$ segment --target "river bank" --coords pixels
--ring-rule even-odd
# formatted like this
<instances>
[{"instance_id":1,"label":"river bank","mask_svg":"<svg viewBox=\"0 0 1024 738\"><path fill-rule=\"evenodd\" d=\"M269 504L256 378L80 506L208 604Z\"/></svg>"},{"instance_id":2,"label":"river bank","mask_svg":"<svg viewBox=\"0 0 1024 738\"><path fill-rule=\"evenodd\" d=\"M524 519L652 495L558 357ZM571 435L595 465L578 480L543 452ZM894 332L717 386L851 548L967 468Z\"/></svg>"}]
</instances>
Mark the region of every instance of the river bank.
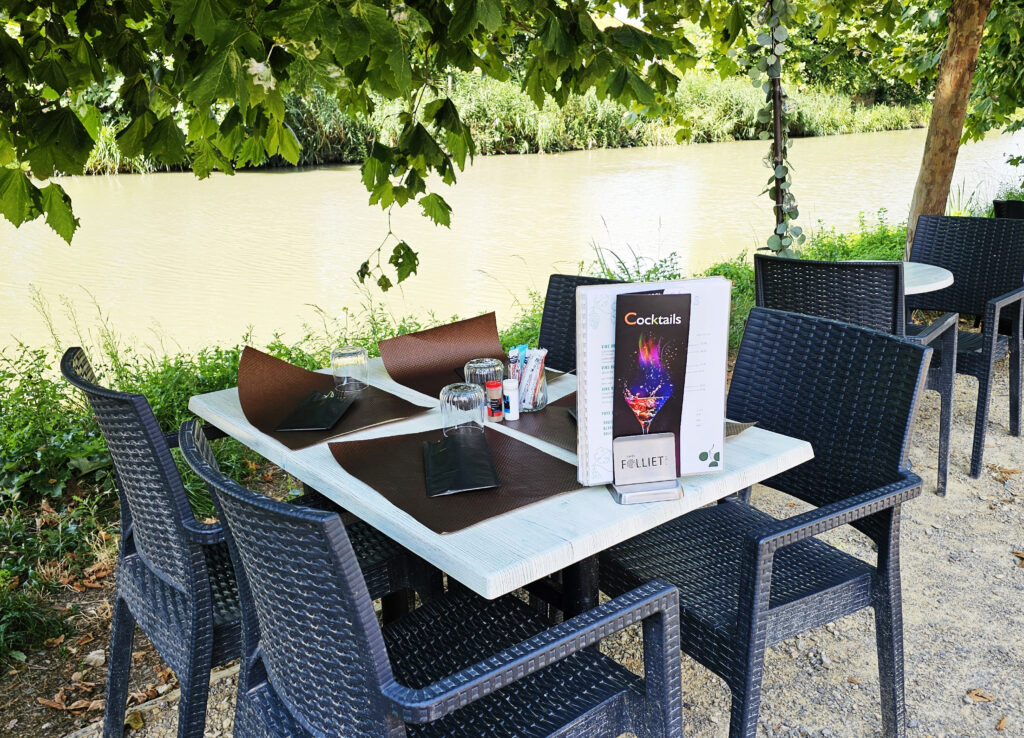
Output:
<instances>
[{"instance_id":1,"label":"river bank","mask_svg":"<svg viewBox=\"0 0 1024 738\"><path fill-rule=\"evenodd\" d=\"M539 110L514 79L504 80L456 71L449 75L446 89L473 135L479 155L549 153L606 148L675 145L678 126L667 121L686 121L692 143L750 140L758 138L757 110L764 105L764 96L745 76L723 79L711 72L686 73L667 103L669 112L663 120L640 117L617 102L599 99L592 91L585 95L571 95L563 107L550 100ZM377 98L372 116L350 117L341 111L335 99L319 90L307 98L292 96L286 99L287 120L302 147L300 165L362 163L375 137L394 143L399 133L400 102ZM846 94L793 84L789 102L797 108L789 133L795 138L910 129L927 126L931 103L867 105ZM156 168L143 158L128 159L121 156L114 141L116 127L106 126L86 169L88 173L151 172ZM268 163L288 167L283 161L274 161Z\"/></svg>"}]
</instances>

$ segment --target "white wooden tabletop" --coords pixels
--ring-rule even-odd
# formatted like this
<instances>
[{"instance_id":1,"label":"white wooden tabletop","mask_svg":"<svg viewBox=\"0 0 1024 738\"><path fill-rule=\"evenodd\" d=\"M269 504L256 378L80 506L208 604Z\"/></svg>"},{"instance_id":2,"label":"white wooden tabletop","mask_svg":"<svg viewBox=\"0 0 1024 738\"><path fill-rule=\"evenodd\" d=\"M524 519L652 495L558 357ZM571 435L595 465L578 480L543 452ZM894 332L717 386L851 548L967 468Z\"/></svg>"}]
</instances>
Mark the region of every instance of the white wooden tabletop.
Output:
<instances>
[{"instance_id":1,"label":"white wooden tabletop","mask_svg":"<svg viewBox=\"0 0 1024 738\"><path fill-rule=\"evenodd\" d=\"M943 289L950 286L954 283L954 274L948 270L934 265L914 262L904 262L904 294L918 294Z\"/></svg>"},{"instance_id":2,"label":"white wooden tabletop","mask_svg":"<svg viewBox=\"0 0 1024 738\"><path fill-rule=\"evenodd\" d=\"M492 599L510 592L674 518L729 495L812 458L811 444L754 427L726 441L723 471L682 478L684 493L680 501L617 505L604 486L584 488L522 507L451 534L436 534L344 470L334 459L326 442L293 452L249 424L239 406L237 388L192 397L188 406L193 413L232 436L481 595ZM355 440L417 432L441 427L436 400L392 382L378 358L369 365L369 382L419 404L432 405L433 409L414 418L359 431L335 440ZM576 454L496 424L496 428L575 465ZM575 390L576 378L568 374L549 384L549 397L552 401Z\"/></svg>"}]
</instances>

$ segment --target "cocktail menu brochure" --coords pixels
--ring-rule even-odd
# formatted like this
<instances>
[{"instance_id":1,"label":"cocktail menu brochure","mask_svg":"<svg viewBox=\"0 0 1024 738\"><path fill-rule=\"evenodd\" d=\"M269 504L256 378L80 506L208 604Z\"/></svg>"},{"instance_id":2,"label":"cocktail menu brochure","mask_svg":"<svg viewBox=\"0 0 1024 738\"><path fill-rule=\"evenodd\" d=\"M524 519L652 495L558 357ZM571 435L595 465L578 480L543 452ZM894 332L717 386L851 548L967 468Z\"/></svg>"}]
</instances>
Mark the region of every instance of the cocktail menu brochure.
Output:
<instances>
[{"instance_id":1,"label":"cocktail menu brochure","mask_svg":"<svg viewBox=\"0 0 1024 738\"><path fill-rule=\"evenodd\" d=\"M578 475L582 485L610 484L614 479L613 440L616 436L676 433L677 473L681 476L723 469L725 385L731 282L718 276L704 279L649 283L582 286L577 289L577 353Z\"/></svg>"}]
</instances>

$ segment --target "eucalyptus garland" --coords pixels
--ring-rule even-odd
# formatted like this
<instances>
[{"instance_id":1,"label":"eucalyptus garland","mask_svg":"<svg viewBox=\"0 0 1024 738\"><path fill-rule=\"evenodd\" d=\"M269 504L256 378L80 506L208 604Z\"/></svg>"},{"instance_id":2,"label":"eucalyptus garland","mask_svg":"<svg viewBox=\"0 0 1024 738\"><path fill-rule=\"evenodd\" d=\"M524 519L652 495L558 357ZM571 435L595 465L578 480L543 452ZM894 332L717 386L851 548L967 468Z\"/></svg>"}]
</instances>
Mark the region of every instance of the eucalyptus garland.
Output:
<instances>
[{"instance_id":1,"label":"eucalyptus garland","mask_svg":"<svg viewBox=\"0 0 1024 738\"><path fill-rule=\"evenodd\" d=\"M756 42L747 46L748 72L754 86L764 90L766 103L757 113L758 123L767 127L758 134L761 140L771 140L771 146L763 162L772 173L762 194L767 194L774 202L775 228L767 243L767 248L782 255L793 255L792 246L803 244L806 237L795 221L799 215L798 205L792 191L792 168L788 156L790 142L788 134L790 120L796 106L787 100L781 81L783 57L788 49L786 42L789 36L787 25L795 11L795 4L790 0L767 0L758 16L758 22L764 29L756 36Z\"/></svg>"}]
</instances>

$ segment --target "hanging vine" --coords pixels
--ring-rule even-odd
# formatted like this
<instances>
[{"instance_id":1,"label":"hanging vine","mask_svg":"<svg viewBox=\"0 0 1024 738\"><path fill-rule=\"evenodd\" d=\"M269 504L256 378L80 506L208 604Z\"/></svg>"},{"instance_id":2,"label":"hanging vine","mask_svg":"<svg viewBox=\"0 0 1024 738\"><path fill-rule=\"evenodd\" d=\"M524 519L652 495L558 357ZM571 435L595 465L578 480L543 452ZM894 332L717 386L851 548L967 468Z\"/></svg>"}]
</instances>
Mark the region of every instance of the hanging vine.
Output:
<instances>
[{"instance_id":1,"label":"hanging vine","mask_svg":"<svg viewBox=\"0 0 1024 738\"><path fill-rule=\"evenodd\" d=\"M772 173L762 194L767 194L774 202L775 228L767 243L767 248L782 255L793 255L792 246L804 244L806 236L795 222L799 215L798 205L792 191L792 168L788 156L790 142L788 134L790 119L795 110L795 105L787 99L781 83L781 73L788 35L787 24L795 11L795 4L790 0L767 0L758 15L758 22L764 29L756 36L756 42L747 46L748 72L754 86L762 89L765 94L765 104L757 113L757 123L767 127L758 134L761 140L771 140L771 146L763 162Z\"/></svg>"}]
</instances>

